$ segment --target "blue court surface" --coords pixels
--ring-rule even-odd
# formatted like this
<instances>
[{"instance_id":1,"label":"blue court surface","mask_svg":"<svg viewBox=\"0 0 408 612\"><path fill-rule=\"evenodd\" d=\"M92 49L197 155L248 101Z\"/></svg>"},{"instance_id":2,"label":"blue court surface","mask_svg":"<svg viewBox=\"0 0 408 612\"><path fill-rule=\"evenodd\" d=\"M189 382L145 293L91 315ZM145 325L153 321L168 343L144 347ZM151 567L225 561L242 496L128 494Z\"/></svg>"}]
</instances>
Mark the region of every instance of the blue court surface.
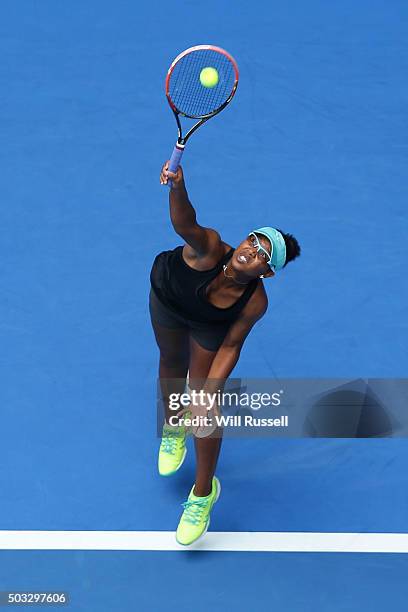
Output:
<instances>
[{"instance_id":1,"label":"blue court surface","mask_svg":"<svg viewBox=\"0 0 408 612\"><path fill-rule=\"evenodd\" d=\"M266 284L270 302L268 313L249 335L233 376L268 378L293 377L404 378L408 370L407 200L408 4L401 0L326 0L176 2L3 0L0 7L0 118L1 330L0 591L68 591L72 611L189 610L364 611L406 611L408 558L408 447L406 439L224 439L217 474L224 488L201 548L181 551L173 539L181 508L194 480L194 455L191 443L186 463L172 480L157 475L156 392L158 353L148 315L149 272L156 253L182 243L169 224L167 190L158 183L161 164L169 157L176 138L175 121L164 97L164 78L170 61L183 49L204 42L226 47L235 57L240 69L240 85L231 106L201 129L188 144L183 162L188 191L202 225L214 227L234 246L254 227L270 224L294 234L302 245L302 257Z\"/></svg>"}]
</instances>

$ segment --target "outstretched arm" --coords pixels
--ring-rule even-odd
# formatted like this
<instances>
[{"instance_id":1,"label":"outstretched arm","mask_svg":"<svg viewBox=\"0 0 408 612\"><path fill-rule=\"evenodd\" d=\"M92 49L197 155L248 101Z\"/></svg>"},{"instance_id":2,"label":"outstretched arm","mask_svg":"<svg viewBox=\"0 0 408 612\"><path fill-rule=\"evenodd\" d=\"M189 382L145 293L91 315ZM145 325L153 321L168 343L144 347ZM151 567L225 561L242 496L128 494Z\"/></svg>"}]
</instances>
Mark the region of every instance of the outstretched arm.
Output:
<instances>
[{"instance_id":1,"label":"outstretched arm","mask_svg":"<svg viewBox=\"0 0 408 612\"><path fill-rule=\"evenodd\" d=\"M196 213L189 199L184 180L183 172L180 165L175 174L168 171L168 166L169 162L165 162L161 172L160 179L161 184L167 185L168 179L172 179L172 187L169 194L170 216L172 224L177 234L181 236L185 241L193 250L197 256L202 257L214 252L221 246L221 239L218 233L214 229L201 226L197 223Z\"/></svg>"}]
</instances>

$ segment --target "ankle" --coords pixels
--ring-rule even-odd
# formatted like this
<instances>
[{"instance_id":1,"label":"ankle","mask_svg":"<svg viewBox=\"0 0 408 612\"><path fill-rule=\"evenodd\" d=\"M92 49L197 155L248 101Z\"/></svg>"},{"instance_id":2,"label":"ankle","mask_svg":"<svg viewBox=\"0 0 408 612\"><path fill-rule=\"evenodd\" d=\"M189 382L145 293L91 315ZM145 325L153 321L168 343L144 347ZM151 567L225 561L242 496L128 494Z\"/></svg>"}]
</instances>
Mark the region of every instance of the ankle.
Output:
<instances>
[{"instance_id":1,"label":"ankle","mask_svg":"<svg viewBox=\"0 0 408 612\"><path fill-rule=\"evenodd\" d=\"M164 426L168 429L176 431L184 431L185 429L184 425L180 424L174 424L176 423L169 424L168 421L165 421Z\"/></svg>"},{"instance_id":2,"label":"ankle","mask_svg":"<svg viewBox=\"0 0 408 612\"><path fill-rule=\"evenodd\" d=\"M197 487L197 485L196 484L193 490L193 494L197 497L207 497L211 494L212 490L212 487Z\"/></svg>"}]
</instances>

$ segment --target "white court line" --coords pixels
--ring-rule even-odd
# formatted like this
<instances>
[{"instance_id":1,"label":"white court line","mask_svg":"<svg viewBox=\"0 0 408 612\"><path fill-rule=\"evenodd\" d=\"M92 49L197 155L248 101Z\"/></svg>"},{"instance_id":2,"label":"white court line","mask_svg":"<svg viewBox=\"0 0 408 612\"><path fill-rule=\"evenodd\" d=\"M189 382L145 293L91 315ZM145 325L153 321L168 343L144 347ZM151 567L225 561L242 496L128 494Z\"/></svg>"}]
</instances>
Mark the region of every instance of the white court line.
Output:
<instances>
[{"instance_id":1,"label":"white court line","mask_svg":"<svg viewBox=\"0 0 408 612\"><path fill-rule=\"evenodd\" d=\"M87 550L126 551L180 551L184 550L207 551L268 552L315 552L374 553L408 553L408 533L343 533L299 532L208 532L202 540L191 546L184 547L177 544L174 532L166 531L12 531L0 530L0 550Z\"/></svg>"}]
</instances>

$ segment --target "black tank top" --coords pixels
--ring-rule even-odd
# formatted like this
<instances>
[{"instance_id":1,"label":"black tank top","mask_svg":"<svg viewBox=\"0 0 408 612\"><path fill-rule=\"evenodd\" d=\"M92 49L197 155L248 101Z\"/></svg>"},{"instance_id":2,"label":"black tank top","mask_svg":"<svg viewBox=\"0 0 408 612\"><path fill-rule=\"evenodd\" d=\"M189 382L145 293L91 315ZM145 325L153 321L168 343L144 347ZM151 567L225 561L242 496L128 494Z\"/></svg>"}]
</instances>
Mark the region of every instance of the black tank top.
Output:
<instances>
[{"instance_id":1,"label":"black tank top","mask_svg":"<svg viewBox=\"0 0 408 612\"><path fill-rule=\"evenodd\" d=\"M184 261L182 254L183 246L179 246L172 250L162 252L156 256L151 271L150 278L152 287L160 301L177 314L194 322L222 324L229 323L236 319L254 292L258 284L258 279L249 282L244 292L232 306L225 308L220 308L210 303L206 298L205 291L210 282L219 274L225 264L231 257L235 249L231 248L213 268L203 271L195 270Z\"/></svg>"}]
</instances>

